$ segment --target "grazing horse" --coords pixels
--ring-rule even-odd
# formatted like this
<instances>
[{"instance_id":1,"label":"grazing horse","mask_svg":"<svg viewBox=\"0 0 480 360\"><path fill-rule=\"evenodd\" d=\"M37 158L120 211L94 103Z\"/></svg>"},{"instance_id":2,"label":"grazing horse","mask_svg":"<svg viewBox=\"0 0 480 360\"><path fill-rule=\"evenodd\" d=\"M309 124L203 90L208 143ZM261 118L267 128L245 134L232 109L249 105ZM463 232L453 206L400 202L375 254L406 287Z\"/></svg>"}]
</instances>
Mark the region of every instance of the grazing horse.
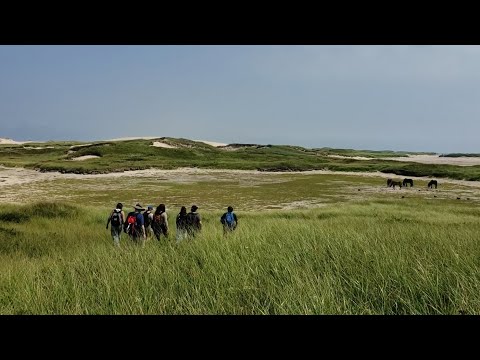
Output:
<instances>
[{"instance_id":1,"label":"grazing horse","mask_svg":"<svg viewBox=\"0 0 480 360\"><path fill-rule=\"evenodd\" d=\"M410 184L410 187L413 187L413 181L414 180L405 178L403 181L403 186L405 187L409 187L406 185Z\"/></svg>"},{"instance_id":2,"label":"grazing horse","mask_svg":"<svg viewBox=\"0 0 480 360\"><path fill-rule=\"evenodd\" d=\"M433 188L433 184L435 187L436 190L437 188L437 181L435 180L431 180L428 184L428 188Z\"/></svg>"},{"instance_id":3,"label":"grazing horse","mask_svg":"<svg viewBox=\"0 0 480 360\"><path fill-rule=\"evenodd\" d=\"M402 182L400 181L394 181L392 180L390 184L390 186L392 186L394 190L395 188L395 186L399 186L401 189L402 185Z\"/></svg>"}]
</instances>

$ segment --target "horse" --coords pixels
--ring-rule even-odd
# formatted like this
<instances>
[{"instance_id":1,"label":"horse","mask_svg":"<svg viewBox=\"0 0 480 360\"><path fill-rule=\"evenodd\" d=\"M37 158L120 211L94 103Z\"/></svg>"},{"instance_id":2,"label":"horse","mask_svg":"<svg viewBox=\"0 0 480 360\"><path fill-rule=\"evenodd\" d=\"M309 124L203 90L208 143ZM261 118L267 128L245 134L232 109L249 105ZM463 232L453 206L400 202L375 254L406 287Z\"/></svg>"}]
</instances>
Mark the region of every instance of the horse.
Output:
<instances>
[{"instance_id":1,"label":"horse","mask_svg":"<svg viewBox=\"0 0 480 360\"><path fill-rule=\"evenodd\" d=\"M393 181L393 179L390 183L390 186L394 187L392 188L395 189L395 186L399 186L401 189L402 185L402 182L400 181Z\"/></svg>"},{"instance_id":2,"label":"horse","mask_svg":"<svg viewBox=\"0 0 480 360\"><path fill-rule=\"evenodd\" d=\"M437 188L437 181L435 180L431 180L428 184L428 188L433 188L433 184L435 187L436 190Z\"/></svg>"},{"instance_id":3,"label":"horse","mask_svg":"<svg viewBox=\"0 0 480 360\"><path fill-rule=\"evenodd\" d=\"M414 180L405 178L403 181L403 186L405 187L409 187L406 185L410 184L410 187L413 187L413 181Z\"/></svg>"},{"instance_id":4,"label":"horse","mask_svg":"<svg viewBox=\"0 0 480 360\"><path fill-rule=\"evenodd\" d=\"M388 180L387 178L387 187L390 187L391 185L391 183L393 180L389 178Z\"/></svg>"}]
</instances>

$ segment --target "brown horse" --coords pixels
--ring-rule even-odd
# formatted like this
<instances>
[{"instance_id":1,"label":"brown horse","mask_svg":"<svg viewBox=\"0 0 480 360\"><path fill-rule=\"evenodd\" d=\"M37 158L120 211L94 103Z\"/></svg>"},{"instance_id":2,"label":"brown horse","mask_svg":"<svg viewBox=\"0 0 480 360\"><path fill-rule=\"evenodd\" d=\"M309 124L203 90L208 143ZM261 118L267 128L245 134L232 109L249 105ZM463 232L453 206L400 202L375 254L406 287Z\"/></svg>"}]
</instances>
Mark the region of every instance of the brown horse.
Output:
<instances>
[{"instance_id":1,"label":"brown horse","mask_svg":"<svg viewBox=\"0 0 480 360\"><path fill-rule=\"evenodd\" d=\"M401 189L402 185L402 182L400 181L393 181L393 179L390 183L390 186L394 188L392 189L395 189L395 186L399 186Z\"/></svg>"}]
</instances>

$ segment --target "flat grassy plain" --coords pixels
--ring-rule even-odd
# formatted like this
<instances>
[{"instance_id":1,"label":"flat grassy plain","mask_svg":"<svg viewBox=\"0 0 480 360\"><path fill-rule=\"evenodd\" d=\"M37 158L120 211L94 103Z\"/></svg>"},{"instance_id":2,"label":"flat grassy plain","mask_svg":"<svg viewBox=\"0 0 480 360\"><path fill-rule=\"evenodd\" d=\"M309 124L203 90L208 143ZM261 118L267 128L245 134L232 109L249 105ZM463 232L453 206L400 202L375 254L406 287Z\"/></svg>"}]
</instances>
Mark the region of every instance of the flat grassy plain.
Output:
<instances>
[{"instance_id":1,"label":"flat grassy plain","mask_svg":"<svg viewBox=\"0 0 480 360\"><path fill-rule=\"evenodd\" d=\"M460 314L480 314L480 235L479 188L443 182L437 190L426 190L426 180L417 180L414 188L398 190L388 189L384 178L338 174L285 174L224 172L172 175L167 172L161 175L138 177L114 177L56 178L0 187L0 314ZM143 247L134 246L123 236L120 248L115 248L109 232L105 227L107 214L118 201L124 202L127 212L136 201L157 206L161 202L167 205L171 235L162 241L151 240ZM199 205L204 224L203 232L194 240L175 244L174 218L182 204L188 207L193 203ZM239 217L239 229L225 239L218 219L228 205L233 205Z\"/></svg>"}]
</instances>

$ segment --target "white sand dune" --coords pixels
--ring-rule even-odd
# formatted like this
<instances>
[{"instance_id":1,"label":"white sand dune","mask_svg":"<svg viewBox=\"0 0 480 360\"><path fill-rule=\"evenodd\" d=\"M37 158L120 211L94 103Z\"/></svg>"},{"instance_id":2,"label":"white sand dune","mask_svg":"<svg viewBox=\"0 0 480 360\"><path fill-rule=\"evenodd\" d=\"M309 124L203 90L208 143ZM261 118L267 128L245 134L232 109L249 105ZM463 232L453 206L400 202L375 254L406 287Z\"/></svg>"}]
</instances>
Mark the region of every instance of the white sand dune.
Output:
<instances>
[{"instance_id":1,"label":"white sand dune","mask_svg":"<svg viewBox=\"0 0 480 360\"><path fill-rule=\"evenodd\" d=\"M226 146L229 144L216 142L201 140L192 140L198 142L202 142L209 145L216 147L219 147Z\"/></svg>"},{"instance_id":2,"label":"white sand dune","mask_svg":"<svg viewBox=\"0 0 480 360\"><path fill-rule=\"evenodd\" d=\"M437 155L410 155L407 157L403 157L381 158L384 160L388 160L408 162L413 162L427 164L444 164L460 166L471 166L480 165L480 157L441 157Z\"/></svg>"},{"instance_id":3,"label":"white sand dune","mask_svg":"<svg viewBox=\"0 0 480 360\"><path fill-rule=\"evenodd\" d=\"M158 142L153 142L153 145L150 145L154 147L167 148L176 148L178 147L174 146L161 142L160 142L156 141Z\"/></svg>"},{"instance_id":4,"label":"white sand dune","mask_svg":"<svg viewBox=\"0 0 480 360\"><path fill-rule=\"evenodd\" d=\"M33 141L26 141L22 142L13 140L14 139L6 138L0 138L0 144L11 145L19 145L32 142Z\"/></svg>"},{"instance_id":5,"label":"white sand dune","mask_svg":"<svg viewBox=\"0 0 480 360\"><path fill-rule=\"evenodd\" d=\"M328 157L337 158L349 159L362 160L372 160L372 158L363 157L359 156L347 156L337 155L331 154L333 155L328 155Z\"/></svg>"},{"instance_id":6,"label":"white sand dune","mask_svg":"<svg viewBox=\"0 0 480 360\"><path fill-rule=\"evenodd\" d=\"M96 158L99 158L99 156L93 155L83 155L85 156L75 157L77 158L72 158L72 161L83 161Z\"/></svg>"},{"instance_id":7,"label":"white sand dune","mask_svg":"<svg viewBox=\"0 0 480 360\"><path fill-rule=\"evenodd\" d=\"M140 140L148 140L159 139L160 137L156 136L158 137L127 137L111 139L109 140L104 140L107 141L119 141ZM202 140L193 140L191 141L201 142L207 144L211 146L218 147L226 146L229 144L223 143L210 141ZM167 148L175 148L177 147L173 146L163 143L159 142L154 142L153 146Z\"/></svg>"},{"instance_id":8,"label":"white sand dune","mask_svg":"<svg viewBox=\"0 0 480 360\"><path fill-rule=\"evenodd\" d=\"M31 147L25 146L22 148L29 150L35 150L48 149L52 149L56 148L54 146L38 147Z\"/></svg>"},{"instance_id":9,"label":"white sand dune","mask_svg":"<svg viewBox=\"0 0 480 360\"><path fill-rule=\"evenodd\" d=\"M389 160L403 162L413 162L425 164L443 164L461 166L471 166L480 165L480 157L441 157L438 155L409 155L406 157L391 157L377 158L377 160ZM328 157L338 158L342 158L360 160L376 160L373 158L371 158L356 156L329 155Z\"/></svg>"}]
</instances>

